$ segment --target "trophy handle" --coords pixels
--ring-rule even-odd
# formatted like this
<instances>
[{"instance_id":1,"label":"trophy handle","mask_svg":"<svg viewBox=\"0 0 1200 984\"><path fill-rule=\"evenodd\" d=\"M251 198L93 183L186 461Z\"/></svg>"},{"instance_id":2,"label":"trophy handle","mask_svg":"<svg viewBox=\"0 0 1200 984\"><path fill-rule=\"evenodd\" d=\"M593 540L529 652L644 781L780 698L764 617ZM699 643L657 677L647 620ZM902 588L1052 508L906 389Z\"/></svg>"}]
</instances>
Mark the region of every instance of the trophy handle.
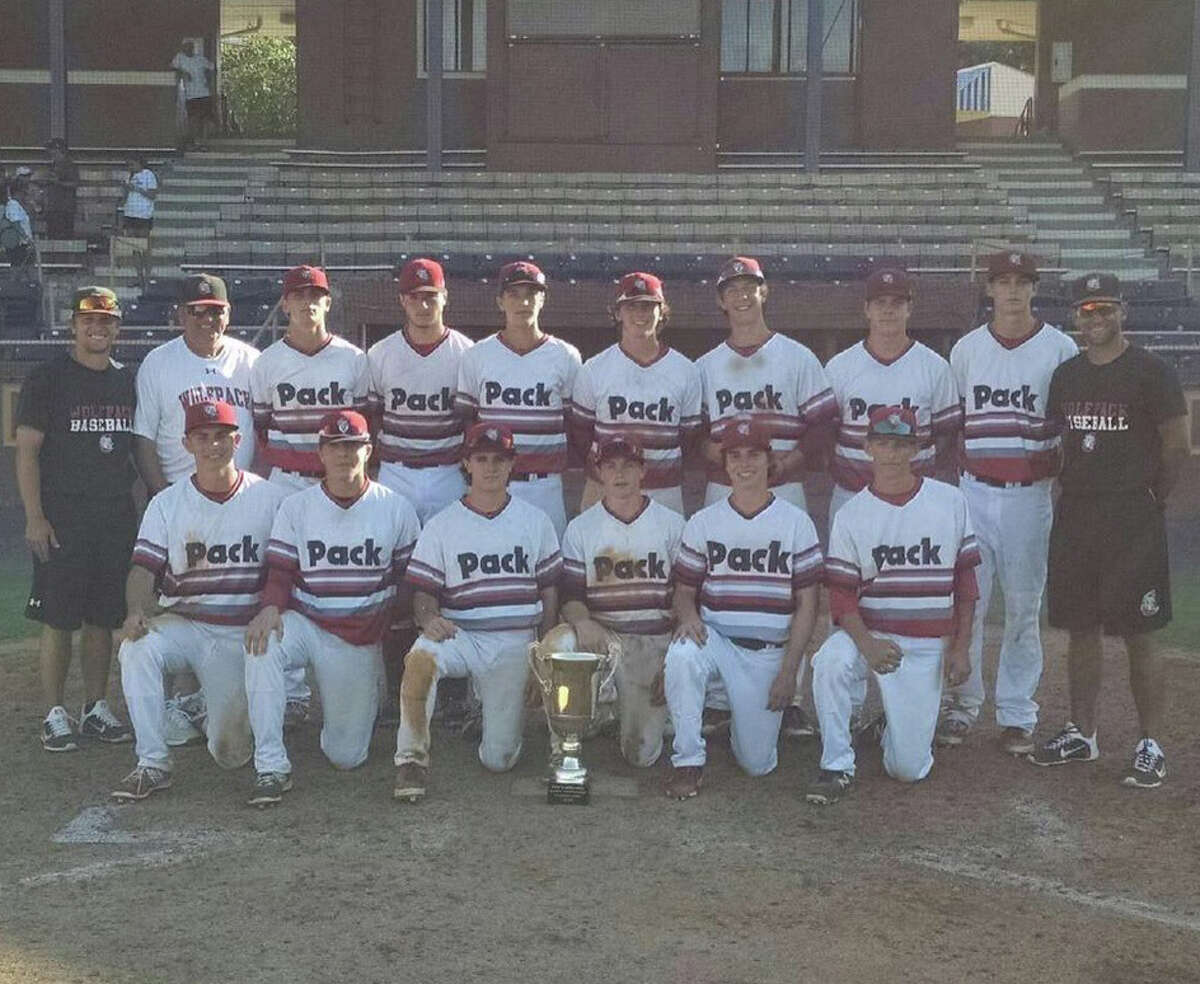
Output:
<instances>
[{"instance_id":1,"label":"trophy handle","mask_svg":"<svg viewBox=\"0 0 1200 984\"><path fill-rule=\"evenodd\" d=\"M551 683L540 674L538 667L538 643L534 642L529 644L528 651L528 661L530 669L533 675L544 695L548 696L551 691Z\"/></svg>"}]
</instances>

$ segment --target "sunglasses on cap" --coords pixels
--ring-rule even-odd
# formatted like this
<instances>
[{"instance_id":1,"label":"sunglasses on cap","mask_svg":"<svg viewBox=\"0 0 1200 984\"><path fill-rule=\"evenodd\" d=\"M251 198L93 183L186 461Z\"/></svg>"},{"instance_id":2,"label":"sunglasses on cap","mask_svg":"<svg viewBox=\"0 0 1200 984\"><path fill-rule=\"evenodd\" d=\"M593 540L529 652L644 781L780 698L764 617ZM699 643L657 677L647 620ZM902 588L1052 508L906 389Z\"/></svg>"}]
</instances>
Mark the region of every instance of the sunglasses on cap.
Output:
<instances>
[{"instance_id":1,"label":"sunglasses on cap","mask_svg":"<svg viewBox=\"0 0 1200 984\"><path fill-rule=\"evenodd\" d=\"M1077 310L1081 313L1088 314L1095 314L1103 316L1114 316L1121 308L1121 304L1108 301L1096 301L1094 302L1085 302L1081 303L1077 306Z\"/></svg>"},{"instance_id":2,"label":"sunglasses on cap","mask_svg":"<svg viewBox=\"0 0 1200 984\"><path fill-rule=\"evenodd\" d=\"M75 306L76 313L99 312L113 314L119 314L119 307L117 299L112 296L100 294L89 294L78 299Z\"/></svg>"}]
</instances>

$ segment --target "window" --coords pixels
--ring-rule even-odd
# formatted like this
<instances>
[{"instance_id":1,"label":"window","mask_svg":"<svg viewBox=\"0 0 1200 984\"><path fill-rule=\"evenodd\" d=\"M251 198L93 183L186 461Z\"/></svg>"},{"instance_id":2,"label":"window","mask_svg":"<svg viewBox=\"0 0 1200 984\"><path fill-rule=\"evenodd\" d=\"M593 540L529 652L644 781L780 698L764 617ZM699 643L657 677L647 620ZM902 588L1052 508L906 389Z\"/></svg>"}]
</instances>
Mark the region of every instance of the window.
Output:
<instances>
[{"instance_id":1,"label":"window","mask_svg":"<svg viewBox=\"0 0 1200 984\"><path fill-rule=\"evenodd\" d=\"M574 0L508 0L506 7L508 36L518 38L694 38L699 37L701 21L701 0Z\"/></svg>"},{"instance_id":2,"label":"window","mask_svg":"<svg viewBox=\"0 0 1200 984\"><path fill-rule=\"evenodd\" d=\"M722 16L721 71L727 73L749 73L791 75L804 74L807 68L807 16L808 0L723 0ZM826 74L852 75L857 31L857 0L824 0L824 26L823 67Z\"/></svg>"},{"instance_id":3,"label":"window","mask_svg":"<svg viewBox=\"0 0 1200 984\"><path fill-rule=\"evenodd\" d=\"M486 70L486 40L487 0L442 0L443 14L443 70L446 75L483 75ZM418 77L427 77L425 41L425 28L428 0L420 0L417 6Z\"/></svg>"}]
</instances>

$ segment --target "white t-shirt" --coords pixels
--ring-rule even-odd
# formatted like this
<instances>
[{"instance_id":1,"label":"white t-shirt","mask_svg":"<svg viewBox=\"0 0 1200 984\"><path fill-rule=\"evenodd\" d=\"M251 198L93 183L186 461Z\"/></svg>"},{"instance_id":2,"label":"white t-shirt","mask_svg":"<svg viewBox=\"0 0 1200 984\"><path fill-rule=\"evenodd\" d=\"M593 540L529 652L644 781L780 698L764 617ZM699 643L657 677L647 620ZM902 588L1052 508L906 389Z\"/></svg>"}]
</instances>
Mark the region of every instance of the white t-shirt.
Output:
<instances>
[{"instance_id":1,"label":"white t-shirt","mask_svg":"<svg viewBox=\"0 0 1200 984\"><path fill-rule=\"evenodd\" d=\"M158 186L157 178L153 172L147 168L139 171L132 175L131 179L137 190L131 188L128 192L123 208L123 212L126 217L140 219L152 219L154 210L154 201L140 192L147 190L156 190Z\"/></svg>"},{"instance_id":2,"label":"white t-shirt","mask_svg":"<svg viewBox=\"0 0 1200 984\"><path fill-rule=\"evenodd\" d=\"M221 353L211 358L195 355L180 336L149 351L137 373L137 403L133 433L155 442L159 461L168 482L174 483L194 471L194 459L182 446L185 410L188 405L206 400L221 400L235 407L241 435L241 442L234 459L238 467L245 470L253 463L255 444L250 378L251 368L260 355L257 349L236 339L224 337Z\"/></svg>"},{"instance_id":3,"label":"white t-shirt","mask_svg":"<svg viewBox=\"0 0 1200 984\"><path fill-rule=\"evenodd\" d=\"M27 238L32 240L33 236L31 222L28 214L21 203L16 198L9 198L6 202L4 210L4 217L11 222L20 225Z\"/></svg>"},{"instance_id":4,"label":"white t-shirt","mask_svg":"<svg viewBox=\"0 0 1200 984\"><path fill-rule=\"evenodd\" d=\"M172 60L171 67L184 74L184 90L185 98L189 100L206 97L210 95L207 72L215 68L212 62L202 54L186 55L182 51L177 53Z\"/></svg>"}]
</instances>

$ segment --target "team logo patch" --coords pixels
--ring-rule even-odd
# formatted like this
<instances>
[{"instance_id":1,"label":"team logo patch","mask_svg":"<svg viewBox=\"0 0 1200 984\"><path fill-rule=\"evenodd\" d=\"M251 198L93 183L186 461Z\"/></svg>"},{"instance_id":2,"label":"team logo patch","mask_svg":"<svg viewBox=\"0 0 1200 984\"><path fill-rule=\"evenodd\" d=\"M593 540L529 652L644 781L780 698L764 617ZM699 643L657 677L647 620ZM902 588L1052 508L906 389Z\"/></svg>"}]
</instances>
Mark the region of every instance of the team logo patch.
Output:
<instances>
[{"instance_id":1,"label":"team logo patch","mask_svg":"<svg viewBox=\"0 0 1200 984\"><path fill-rule=\"evenodd\" d=\"M208 403L204 405L203 413L208 417L213 417L217 416L218 410L215 404Z\"/></svg>"},{"instance_id":2,"label":"team logo patch","mask_svg":"<svg viewBox=\"0 0 1200 984\"><path fill-rule=\"evenodd\" d=\"M429 271L423 267L421 267L416 270L416 275L420 280L424 281L428 281L430 276Z\"/></svg>"},{"instance_id":3,"label":"team logo patch","mask_svg":"<svg viewBox=\"0 0 1200 984\"><path fill-rule=\"evenodd\" d=\"M1021 255L1015 252L1010 254L1009 259L1011 266L1020 266L1022 261Z\"/></svg>"},{"instance_id":4,"label":"team logo patch","mask_svg":"<svg viewBox=\"0 0 1200 984\"><path fill-rule=\"evenodd\" d=\"M1082 440L1081 447L1084 452L1090 453L1095 450L1097 442L1097 437L1095 433L1086 433Z\"/></svg>"},{"instance_id":5,"label":"team logo patch","mask_svg":"<svg viewBox=\"0 0 1200 984\"><path fill-rule=\"evenodd\" d=\"M1143 594L1140 604L1140 613L1145 617L1149 618L1158 614L1160 610L1160 604L1157 589L1152 589Z\"/></svg>"},{"instance_id":6,"label":"team logo patch","mask_svg":"<svg viewBox=\"0 0 1200 984\"><path fill-rule=\"evenodd\" d=\"M1099 277L1089 277L1086 282L1086 288L1089 290L1100 290L1100 281Z\"/></svg>"},{"instance_id":7,"label":"team logo patch","mask_svg":"<svg viewBox=\"0 0 1200 984\"><path fill-rule=\"evenodd\" d=\"M899 427L901 423L901 420L898 414L892 413L888 418L888 422L891 426L895 427Z\"/></svg>"},{"instance_id":8,"label":"team logo patch","mask_svg":"<svg viewBox=\"0 0 1200 984\"><path fill-rule=\"evenodd\" d=\"M644 281L640 279L634 280L634 285L635 289L640 290L646 290L646 285Z\"/></svg>"},{"instance_id":9,"label":"team logo patch","mask_svg":"<svg viewBox=\"0 0 1200 984\"><path fill-rule=\"evenodd\" d=\"M114 448L114 442L112 436L106 433L101 435L99 439L99 447L102 453L109 454L113 452Z\"/></svg>"},{"instance_id":10,"label":"team logo patch","mask_svg":"<svg viewBox=\"0 0 1200 984\"><path fill-rule=\"evenodd\" d=\"M736 274L744 274L746 269L744 263L737 262L732 265L732 271Z\"/></svg>"},{"instance_id":11,"label":"team logo patch","mask_svg":"<svg viewBox=\"0 0 1200 984\"><path fill-rule=\"evenodd\" d=\"M350 422L344 418L340 418L337 422L337 428L340 434L347 434L350 430Z\"/></svg>"},{"instance_id":12,"label":"team logo patch","mask_svg":"<svg viewBox=\"0 0 1200 984\"><path fill-rule=\"evenodd\" d=\"M201 295L212 295L212 287L210 283L202 280L197 285L197 293Z\"/></svg>"},{"instance_id":13,"label":"team logo patch","mask_svg":"<svg viewBox=\"0 0 1200 984\"><path fill-rule=\"evenodd\" d=\"M740 423L736 429L738 434L742 436L748 436L750 432L750 425L747 423Z\"/></svg>"},{"instance_id":14,"label":"team logo patch","mask_svg":"<svg viewBox=\"0 0 1200 984\"><path fill-rule=\"evenodd\" d=\"M894 281L894 275L890 273L882 273L881 278L882 282L886 284L892 284Z\"/></svg>"},{"instance_id":15,"label":"team logo patch","mask_svg":"<svg viewBox=\"0 0 1200 984\"><path fill-rule=\"evenodd\" d=\"M500 433L495 429L489 429L484 433L487 440L498 443L500 442Z\"/></svg>"}]
</instances>

